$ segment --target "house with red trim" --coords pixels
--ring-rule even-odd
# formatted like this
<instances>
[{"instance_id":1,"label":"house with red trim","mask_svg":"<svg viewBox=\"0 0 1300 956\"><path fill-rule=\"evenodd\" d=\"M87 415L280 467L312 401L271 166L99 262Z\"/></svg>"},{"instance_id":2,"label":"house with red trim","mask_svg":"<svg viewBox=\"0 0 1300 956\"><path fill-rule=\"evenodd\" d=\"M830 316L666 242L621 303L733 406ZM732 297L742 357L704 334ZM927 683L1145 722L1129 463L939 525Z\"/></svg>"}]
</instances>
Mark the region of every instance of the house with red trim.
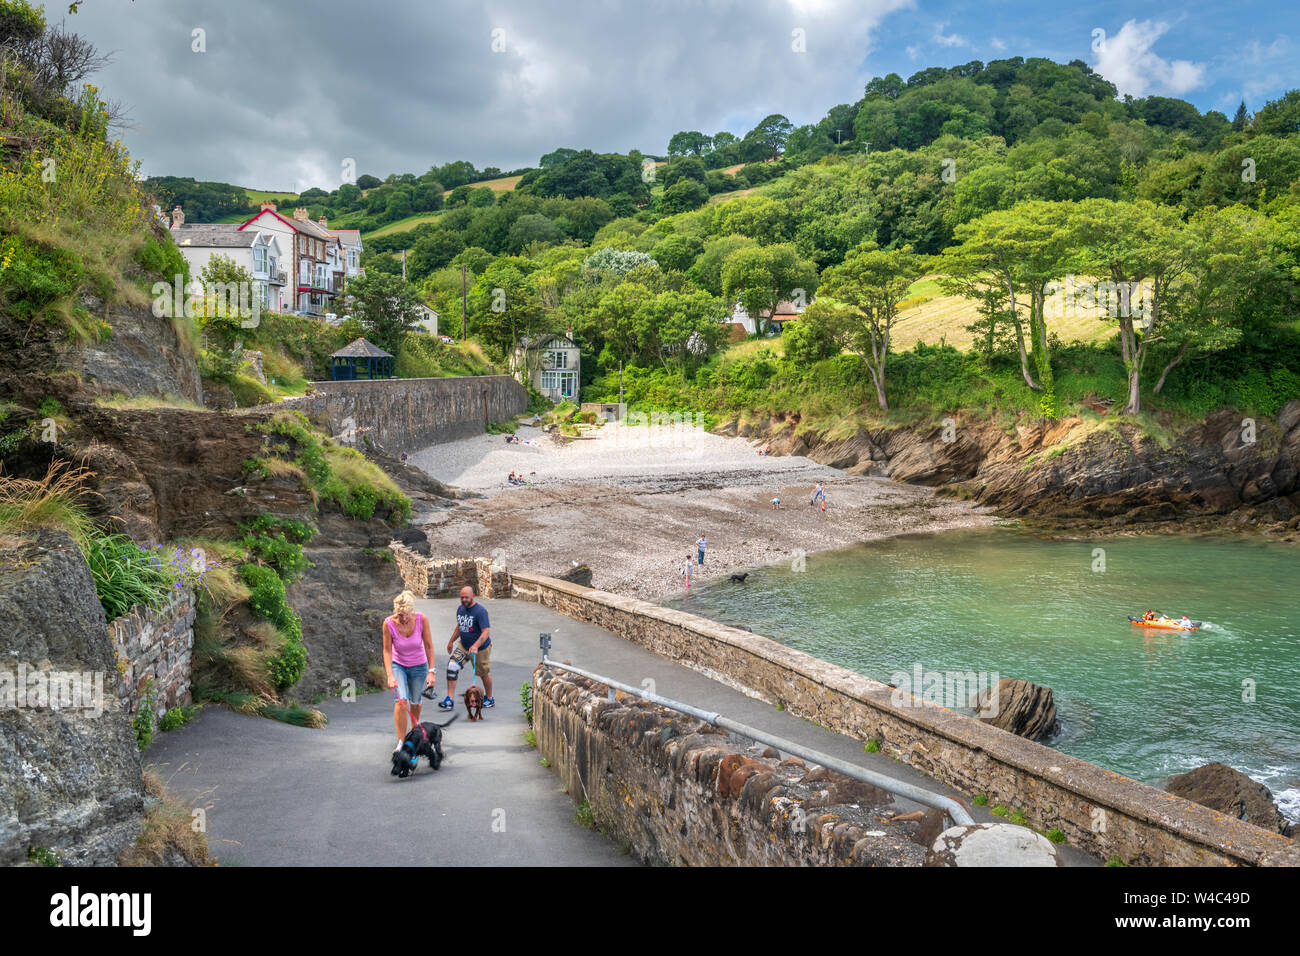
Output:
<instances>
[{"instance_id":1,"label":"house with red trim","mask_svg":"<svg viewBox=\"0 0 1300 956\"><path fill-rule=\"evenodd\" d=\"M342 245L339 237L328 230L324 216L317 222L311 220L306 208L296 208L289 219L279 213L275 203L266 201L259 212L237 227L242 231L254 229L279 237L281 247L290 249L288 261L289 283L285 288L292 291L292 300L282 303L282 310L321 316L334 313L334 301L341 293L346 267Z\"/></svg>"}]
</instances>

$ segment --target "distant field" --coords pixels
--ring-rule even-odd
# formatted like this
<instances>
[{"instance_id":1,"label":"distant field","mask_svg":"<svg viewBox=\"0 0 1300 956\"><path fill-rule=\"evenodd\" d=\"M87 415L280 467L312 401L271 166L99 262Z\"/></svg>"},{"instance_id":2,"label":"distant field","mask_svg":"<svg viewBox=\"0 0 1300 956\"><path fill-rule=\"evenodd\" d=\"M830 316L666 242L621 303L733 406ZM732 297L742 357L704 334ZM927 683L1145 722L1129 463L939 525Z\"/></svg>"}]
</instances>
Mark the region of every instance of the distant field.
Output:
<instances>
[{"instance_id":1,"label":"distant field","mask_svg":"<svg viewBox=\"0 0 1300 956\"><path fill-rule=\"evenodd\" d=\"M909 297L923 297L927 300L901 312L891 334L891 347L900 351L911 350L919 340L933 346L943 342L962 350L969 350L974 336L964 327L979 318L977 303L959 296L944 296L935 277L925 277L909 287ZM1050 319L1049 329L1064 342L1076 341L1089 342L1103 341L1113 334L1116 324L1093 309L1080 309L1076 316Z\"/></svg>"},{"instance_id":2,"label":"distant field","mask_svg":"<svg viewBox=\"0 0 1300 956\"><path fill-rule=\"evenodd\" d=\"M363 234L363 239L378 237L390 234L409 231L422 224L435 221L441 216L443 211L436 211L417 214L385 225L379 229Z\"/></svg>"},{"instance_id":3,"label":"distant field","mask_svg":"<svg viewBox=\"0 0 1300 956\"><path fill-rule=\"evenodd\" d=\"M472 188L480 188L485 186L497 192L511 191L515 189L522 177L522 173L521 175L503 177L495 179L466 184ZM449 189L444 191L444 196L448 196L453 191Z\"/></svg>"},{"instance_id":4,"label":"distant field","mask_svg":"<svg viewBox=\"0 0 1300 956\"><path fill-rule=\"evenodd\" d=\"M249 199L250 203L260 203L264 201L282 201L286 203L298 201L298 195L290 193L258 190L245 188L245 192Z\"/></svg>"},{"instance_id":5,"label":"distant field","mask_svg":"<svg viewBox=\"0 0 1300 956\"><path fill-rule=\"evenodd\" d=\"M751 187L749 188L716 194L710 197L709 203L719 203L728 201L728 200L753 194L760 187Z\"/></svg>"}]
</instances>

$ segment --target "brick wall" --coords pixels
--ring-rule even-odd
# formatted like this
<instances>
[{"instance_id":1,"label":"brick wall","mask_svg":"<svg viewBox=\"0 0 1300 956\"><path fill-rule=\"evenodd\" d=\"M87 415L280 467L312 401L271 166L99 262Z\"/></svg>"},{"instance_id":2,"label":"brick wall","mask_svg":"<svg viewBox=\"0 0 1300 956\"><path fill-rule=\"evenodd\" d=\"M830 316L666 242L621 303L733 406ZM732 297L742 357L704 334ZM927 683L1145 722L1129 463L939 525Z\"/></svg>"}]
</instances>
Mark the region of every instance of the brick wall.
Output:
<instances>
[{"instance_id":1,"label":"brick wall","mask_svg":"<svg viewBox=\"0 0 1300 956\"><path fill-rule=\"evenodd\" d=\"M194 595L187 589L179 589L170 601L159 610L136 606L128 613L108 622L108 630L116 652L120 677L119 693L132 715L138 711L147 681L153 680L156 713L159 717L172 707L191 703L191 670L196 603Z\"/></svg>"},{"instance_id":2,"label":"brick wall","mask_svg":"<svg viewBox=\"0 0 1300 956\"><path fill-rule=\"evenodd\" d=\"M463 587L468 586L474 589L476 595L486 598L509 598L512 593L511 576L503 566L493 564L492 559L481 557L435 558L424 556L394 541L390 546L406 588L418 597L439 598L455 597Z\"/></svg>"},{"instance_id":3,"label":"brick wall","mask_svg":"<svg viewBox=\"0 0 1300 956\"><path fill-rule=\"evenodd\" d=\"M969 795L987 794L990 803L1023 808L1029 823L1041 829L1061 828L1070 843L1104 860L1116 854L1126 862L1157 865L1300 865L1300 847L1286 838L965 716L914 698L914 707L895 704L891 687L763 637L643 601L538 575L513 573L514 597L536 601L578 620L589 622L774 705L860 740L875 739L884 751Z\"/></svg>"},{"instance_id":4,"label":"brick wall","mask_svg":"<svg viewBox=\"0 0 1300 956\"><path fill-rule=\"evenodd\" d=\"M356 447L374 446L395 457L404 451L411 452L438 443L483 434L489 422L511 419L527 410L528 393L517 381L507 374L440 378L313 382L314 395L282 401L280 407L295 408L316 419L327 419L331 434Z\"/></svg>"},{"instance_id":5,"label":"brick wall","mask_svg":"<svg viewBox=\"0 0 1300 956\"><path fill-rule=\"evenodd\" d=\"M822 767L811 771L799 758L780 759L776 751L731 740L726 733L704 723L626 695L610 702L600 684L539 665L534 672L534 731L539 752L546 757L576 804L587 799L595 825L612 840L627 844L638 858L653 865L856 866L920 866L926 857L920 821L889 822L896 813L890 794Z\"/></svg>"}]
</instances>

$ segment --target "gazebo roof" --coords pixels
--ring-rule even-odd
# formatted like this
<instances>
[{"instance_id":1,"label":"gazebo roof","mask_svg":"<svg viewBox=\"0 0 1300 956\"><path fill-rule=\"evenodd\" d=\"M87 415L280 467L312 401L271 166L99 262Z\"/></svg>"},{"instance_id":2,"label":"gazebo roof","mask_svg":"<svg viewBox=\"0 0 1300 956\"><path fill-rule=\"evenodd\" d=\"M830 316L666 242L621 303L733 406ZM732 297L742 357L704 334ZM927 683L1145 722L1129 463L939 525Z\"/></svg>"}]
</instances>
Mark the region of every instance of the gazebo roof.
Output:
<instances>
[{"instance_id":1,"label":"gazebo roof","mask_svg":"<svg viewBox=\"0 0 1300 956\"><path fill-rule=\"evenodd\" d=\"M376 346L363 337L355 340L343 348L333 353L331 358L394 358L391 354Z\"/></svg>"}]
</instances>

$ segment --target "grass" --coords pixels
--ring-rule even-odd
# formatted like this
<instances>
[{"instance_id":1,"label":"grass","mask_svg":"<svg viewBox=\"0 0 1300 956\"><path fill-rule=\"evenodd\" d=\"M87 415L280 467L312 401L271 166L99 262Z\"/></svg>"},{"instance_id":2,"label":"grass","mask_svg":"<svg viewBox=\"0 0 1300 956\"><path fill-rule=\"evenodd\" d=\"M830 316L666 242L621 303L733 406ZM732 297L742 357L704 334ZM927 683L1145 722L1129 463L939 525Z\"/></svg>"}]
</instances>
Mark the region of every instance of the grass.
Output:
<instances>
[{"instance_id":1,"label":"grass","mask_svg":"<svg viewBox=\"0 0 1300 956\"><path fill-rule=\"evenodd\" d=\"M72 466L64 462L53 461L42 479L6 478L0 482L0 533L18 535L41 528L55 528L67 531L79 545L84 547L95 534L94 525L82 508L83 500L96 494L84 484L93 473L84 468Z\"/></svg>"},{"instance_id":2,"label":"grass","mask_svg":"<svg viewBox=\"0 0 1300 956\"><path fill-rule=\"evenodd\" d=\"M879 743L874 739L869 739L864 745L864 751L868 753L880 753L880 748Z\"/></svg>"},{"instance_id":3,"label":"grass","mask_svg":"<svg viewBox=\"0 0 1300 956\"><path fill-rule=\"evenodd\" d=\"M193 866L217 865L209 855L205 826L195 826L196 816L192 810L167 791L156 771L148 770L142 775L148 797L143 827L134 845L119 854L118 863L123 866L157 866L163 864L171 853L177 853Z\"/></svg>"},{"instance_id":4,"label":"grass","mask_svg":"<svg viewBox=\"0 0 1300 956\"><path fill-rule=\"evenodd\" d=\"M589 829L595 829L595 824L594 815L589 800L585 799L576 807L574 819L576 823Z\"/></svg>"},{"instance_id":5,"label":"grass","mask_svg":"<svg viewBox=\"0 0 1300 956\"><path fill-rule=\"evenodd\" d=\"M410 231L422 224L435 222L441 216L445 210L420 213L389 223L378 229L363 234L363 241L393 234Z\"/></svg>"},{"instance_id":6,"label":"grass","mask_svg":"<svg viewBox=\"0 0 1300 956\"><path fill-rule=\"evenodd\" d=\"M96 404L107 408L138 410L167 409L181 409L189 411L209 411L205 407L183 397L170 394L164 397L146 395L128 396L122 393L115 393L112 397L96 399Z\"/></svg>"}]
</instances>

